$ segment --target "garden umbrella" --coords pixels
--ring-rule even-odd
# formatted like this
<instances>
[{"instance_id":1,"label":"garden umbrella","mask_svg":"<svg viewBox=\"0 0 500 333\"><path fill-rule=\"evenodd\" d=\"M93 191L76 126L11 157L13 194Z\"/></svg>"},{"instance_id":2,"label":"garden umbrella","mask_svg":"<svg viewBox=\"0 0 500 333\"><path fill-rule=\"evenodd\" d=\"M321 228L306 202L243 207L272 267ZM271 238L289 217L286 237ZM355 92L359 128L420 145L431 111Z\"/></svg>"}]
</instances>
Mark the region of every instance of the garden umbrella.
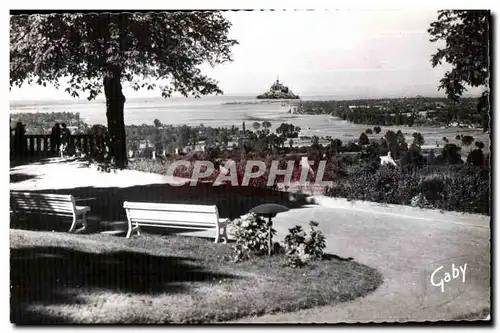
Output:
<instances>
[{"instance_id":1,"label":"garden umbrella","mask_svg":"<svg viewBox=\"0 0 500 333\"><path fill-rule=\"evenodd\" d=\"M289 210L289 208L278 204L262 204L251 209L250 212L268 218L269 238L268 251L268 255L271 256L272 242L272 232L271 234L272 226L272 218L276 216L278 213L285 212Z\"/></svg>"}]
</instances>

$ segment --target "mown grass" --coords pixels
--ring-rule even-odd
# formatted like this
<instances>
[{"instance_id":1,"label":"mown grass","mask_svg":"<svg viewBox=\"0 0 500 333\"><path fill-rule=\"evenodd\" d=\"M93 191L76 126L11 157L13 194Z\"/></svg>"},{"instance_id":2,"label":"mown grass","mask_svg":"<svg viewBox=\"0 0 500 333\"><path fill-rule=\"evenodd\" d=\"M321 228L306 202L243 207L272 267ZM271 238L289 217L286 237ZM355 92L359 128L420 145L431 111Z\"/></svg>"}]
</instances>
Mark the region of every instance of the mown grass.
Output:
<instances>
[{"instance_id":1,"label":"mown grass","mask_svg":"<svg viewBox=\"0 0 500 333\"><path fill-rule=\"evenodd\" d=\"M348 301L364 296L373 291L382 283L382 276L374 269L349 260L345 260L334 256L305 268L295 269L282 267L283 257L259 258L239 264L231 262L232 244L215 244L210 240L195 237L144 235L127 239L100 234L86 235L73 235L64 233L15 230L10 231L11 263L11 320L17 324L52 323L202 323L232 320L243 317L279 312L285 312Z\"/></svg>"}]
</instances>

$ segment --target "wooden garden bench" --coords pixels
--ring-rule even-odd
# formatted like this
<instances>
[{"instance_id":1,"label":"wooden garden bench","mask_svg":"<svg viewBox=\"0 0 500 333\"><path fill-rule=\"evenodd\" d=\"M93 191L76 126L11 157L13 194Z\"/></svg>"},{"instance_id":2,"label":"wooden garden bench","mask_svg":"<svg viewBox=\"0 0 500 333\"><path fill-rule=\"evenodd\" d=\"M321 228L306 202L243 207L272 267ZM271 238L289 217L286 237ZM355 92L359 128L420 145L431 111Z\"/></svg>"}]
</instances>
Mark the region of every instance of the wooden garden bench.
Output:
<instances>
[{"instance_id":1,"label":"wooden garden bench","mask_svg":"<svg viewBox=\"0 0 500 333\"><path fill-rule=\"evenodd\" d=\"M10 192L10 208L12 212L26 214L36 214L57 216L68 217L72 218L72 223L69 232L74 232L78 221L84 226L76 232L81 232L87 228L86 214L91 210L89 206L76 206L75 199L72 195L48 194L25 192Z\"/></svg>"},{"instance_id":2,"label":"wooden garden bench","mask_svg":"<svg viewBox=\"0 0 500 333\"><path fill-rule=\"evenodd\" d=\"M127 238L129 238L134 230L140 235L140 226L165 227L184 229L196 229L200 230L215 229L215 243L218 243L220 238L223 238L225 244L227 241L227 226L230 222L230 219L219 218L218 210L215 205L198 205L176 204L150 203L144 202L124 202L124 207L126 211L128 222L128 227Z\"/></svg>"}]
</instances>

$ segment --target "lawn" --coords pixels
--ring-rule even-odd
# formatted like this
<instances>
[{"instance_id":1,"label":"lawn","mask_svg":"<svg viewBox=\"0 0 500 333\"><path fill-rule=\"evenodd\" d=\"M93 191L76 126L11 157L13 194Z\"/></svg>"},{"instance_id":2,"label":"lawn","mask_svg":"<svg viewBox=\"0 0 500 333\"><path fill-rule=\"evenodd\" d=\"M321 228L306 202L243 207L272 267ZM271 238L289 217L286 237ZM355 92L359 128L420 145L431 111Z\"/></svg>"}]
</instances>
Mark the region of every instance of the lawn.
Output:
<instances>
[{"instance_id":1,"label":"lawn","mask_svg":"<svg viewBox=\"0 0 500 333\"><path fill-rule=\"evenodd\" d=\"M350 260L331 255L326 259L304 268L286 268L282 266L283 257L261 258L238 264L231 262L232 244L214 244L212 240L186 236L143 235L129 239L100 234L84 235L72 235L67 233L31 231L10 229L11 265L11 321L18 324L49 323L202 323L233 320L242 317L279 312L286 312L349 301L373 292L384 280L378 271Z\"/></svg>"}]
</instances>

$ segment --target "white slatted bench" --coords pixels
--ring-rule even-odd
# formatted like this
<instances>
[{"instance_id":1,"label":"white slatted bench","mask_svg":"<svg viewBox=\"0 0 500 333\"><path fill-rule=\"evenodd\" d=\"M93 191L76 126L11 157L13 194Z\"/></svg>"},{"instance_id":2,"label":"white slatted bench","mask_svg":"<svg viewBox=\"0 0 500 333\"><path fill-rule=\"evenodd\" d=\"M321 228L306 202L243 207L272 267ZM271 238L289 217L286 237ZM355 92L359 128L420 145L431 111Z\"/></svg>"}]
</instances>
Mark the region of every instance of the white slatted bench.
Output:
<instances>
[{"instance_id":1,"label":"white slatted bench","mask_svg":"<svg viewBox=\"0 0 500 333\"><path fill-rule=\"evenodd\" d=\"M167 227L185 229L196 229L200 230L215 229L215 243L218 243L220 238L223 238L225 244L227 241L227 226L230 222L230 219L219 218L218 210L215 205L198 205L176 204L150 203L144 202L124 202L124 207L126 211L128 222L128 227L127 238L129 238L134 230L140 235L140 226Z\"/></svg>"},{"instance_id":2,"label":"white slatted bench","mask_svg":"<svg viewBox=\"0 0 500 333\"><path fill-rule=\"evenodd\" d=\"M91 210L89 206L77 206L74 197L71 195L48 194L25 192L10 192L10 210L17 213L24 213L46 215L59 216L72 218L72 223L69 232L74 232L78 221L84 226L80 229L76 232L81 232L87 228L86 214Z\"/></svg>"}]
</instances>

